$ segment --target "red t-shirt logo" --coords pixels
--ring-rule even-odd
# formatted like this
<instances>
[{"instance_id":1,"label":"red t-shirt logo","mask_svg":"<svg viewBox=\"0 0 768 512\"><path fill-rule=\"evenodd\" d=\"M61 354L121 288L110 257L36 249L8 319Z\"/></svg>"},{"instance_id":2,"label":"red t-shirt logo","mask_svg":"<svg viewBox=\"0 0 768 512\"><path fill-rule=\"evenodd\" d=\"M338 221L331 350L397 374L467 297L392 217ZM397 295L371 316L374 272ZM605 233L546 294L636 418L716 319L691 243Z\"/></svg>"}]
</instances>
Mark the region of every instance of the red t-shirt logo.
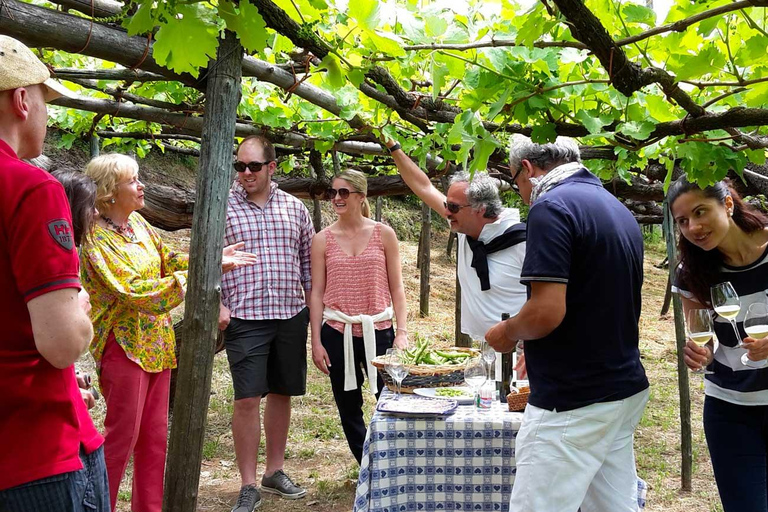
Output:
<instances>
[{"instance_id":1,"label":"red t-shirt logo","mask_svg":"<svg viewBox=\"0 0 768 512\"><path fill-rule=\"evenodd\" d=\"M48 232L58 244L66 250L71 251L74 246L74 242L72 234L72 230L69 222L65 219L56 219L48 223Z\"/></svg>"}]
</instances>

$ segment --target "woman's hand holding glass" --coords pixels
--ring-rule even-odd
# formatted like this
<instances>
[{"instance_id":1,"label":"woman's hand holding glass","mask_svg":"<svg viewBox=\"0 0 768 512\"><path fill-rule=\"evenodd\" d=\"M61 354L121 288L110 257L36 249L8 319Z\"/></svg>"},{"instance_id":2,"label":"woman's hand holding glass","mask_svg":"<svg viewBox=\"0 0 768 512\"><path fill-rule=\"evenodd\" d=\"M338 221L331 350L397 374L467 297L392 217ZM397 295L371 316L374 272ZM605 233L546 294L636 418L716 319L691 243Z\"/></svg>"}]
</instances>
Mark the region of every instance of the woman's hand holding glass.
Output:
<instances>
[{"instance_id":1,"label":"woman's hand holding glass","mask_svg":"<svg viewBox=\"0 0 768 512\"><path fill-rule=\"evenodd\" d=\"M754 368L762 368L768 365L768 329L768 304L758 302L750 305L744 320L744 329L748 336L743 341L742 347L747 349L747 353L742 355L742 364Z\"/></svg>"},{"instance_id":2,"label":"woman's hand holding glass","mask_svg":"<svg viewBox=\"0 0 768 512\"><path fill-rule=\"evenodd\" d=\"M222 273L226 273L241 267L255 264L258 261L256 255L240 250L245 247L245 242L239 242L228 246L223 249L222 258Z\"/></svg>"},{"instance_id":3,"label":"woman's hand holding glass","mask_svg":"<svg viewBox=\"0 0 768 512\"><path fill-rule=\"evenodd\" d=\"M708 345L711 341L713 337L713 326L711 312L707 309L693 309L688 311L686 322L687 340L684 359L686 364L694 373L707 374L712 372L704 368L712 362L712 352Z\"/></svg>"}]
</instances>

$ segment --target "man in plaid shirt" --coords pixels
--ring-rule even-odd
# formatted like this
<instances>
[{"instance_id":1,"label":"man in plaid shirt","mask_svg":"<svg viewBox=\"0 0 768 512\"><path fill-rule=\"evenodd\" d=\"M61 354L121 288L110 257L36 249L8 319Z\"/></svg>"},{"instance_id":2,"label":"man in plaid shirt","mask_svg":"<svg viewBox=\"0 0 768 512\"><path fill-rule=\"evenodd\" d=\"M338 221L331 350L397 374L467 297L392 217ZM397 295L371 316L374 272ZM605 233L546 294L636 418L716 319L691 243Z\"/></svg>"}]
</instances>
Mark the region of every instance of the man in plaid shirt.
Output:
<instances>
[{"instance_id":1,"label":"man in plaid shirt","mask_svg":"<svg viewBox=\"0 0 768 512\"><path fill-rule=\"evenodd\" d=\"M260 437L260 400L269 393L265 409L266 466L260 489L290 499L303 498L307 492L295 483L282 471L291 413L291 397L306 394L306 346L309 315L306 300L311 288L310 265L311 240L315 233L308 210L299 200L281 190L270 180L276 168L276 155L273 145L264 137L254 136L244 140L239 147L235 167L238 177L229 194L225 241L245 241L245 250L258 256L256 265L237 269L223 276L220 328L224 329L227 354L233 379L235 398L232 425L236 457L242 481L241 492L232 512L251 512L260 504L261 494L256 485L256 470Z\"/></svg>"}]
</instances>

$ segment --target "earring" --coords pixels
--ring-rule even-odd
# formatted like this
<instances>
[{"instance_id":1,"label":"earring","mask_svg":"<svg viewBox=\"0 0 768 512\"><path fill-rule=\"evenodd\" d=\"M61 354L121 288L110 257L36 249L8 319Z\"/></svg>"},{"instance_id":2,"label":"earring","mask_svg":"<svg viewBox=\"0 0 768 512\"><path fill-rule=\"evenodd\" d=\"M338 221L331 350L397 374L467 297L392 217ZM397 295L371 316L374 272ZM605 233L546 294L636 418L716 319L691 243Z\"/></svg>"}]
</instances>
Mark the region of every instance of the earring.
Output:
<instances>
[{"instance_id":1,"label":"earring","mask_svg":"<svg viewBox=\"0 0 768 512\"><path fill-rule=\"evenodd\" d=\"M115 198L112 198L110 201L111 204L115 204L116 201Z\"/></svg>"}]
</instances>

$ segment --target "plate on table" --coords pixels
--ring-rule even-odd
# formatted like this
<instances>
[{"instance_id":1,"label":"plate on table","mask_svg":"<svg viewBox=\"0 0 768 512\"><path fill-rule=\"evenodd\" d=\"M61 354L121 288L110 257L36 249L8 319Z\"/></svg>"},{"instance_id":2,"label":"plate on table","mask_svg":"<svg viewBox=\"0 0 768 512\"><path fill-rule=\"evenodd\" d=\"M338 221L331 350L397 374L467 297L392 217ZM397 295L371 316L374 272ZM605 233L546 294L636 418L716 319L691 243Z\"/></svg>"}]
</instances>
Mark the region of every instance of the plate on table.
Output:
<instances>
[{"instance_id":1,"label":"plate on table","mask_svg":"<svg viewBox=\"0 0 768 512\"><path fill-rule=\"evenodd\" d=\"M456 386L454 387L422 388L414 388L414 394L425 397L432 398L451 399L462 405L472 404L474 399L474 394L471 388L464 386Z\"/></svg>"},{"instance_id":2,"label":"plate on table","mask_svg":"<svg viewBox=\"0 0 768 512\"><path fill-rule=\"evenodd\" d=\"M456 400L408 395L402 395L400 399L393 398L381 401L377 405L376 409L380 412L402 415L417 416L447 415L454 413L458 405Z\"/></svg>"}]
</instances>

